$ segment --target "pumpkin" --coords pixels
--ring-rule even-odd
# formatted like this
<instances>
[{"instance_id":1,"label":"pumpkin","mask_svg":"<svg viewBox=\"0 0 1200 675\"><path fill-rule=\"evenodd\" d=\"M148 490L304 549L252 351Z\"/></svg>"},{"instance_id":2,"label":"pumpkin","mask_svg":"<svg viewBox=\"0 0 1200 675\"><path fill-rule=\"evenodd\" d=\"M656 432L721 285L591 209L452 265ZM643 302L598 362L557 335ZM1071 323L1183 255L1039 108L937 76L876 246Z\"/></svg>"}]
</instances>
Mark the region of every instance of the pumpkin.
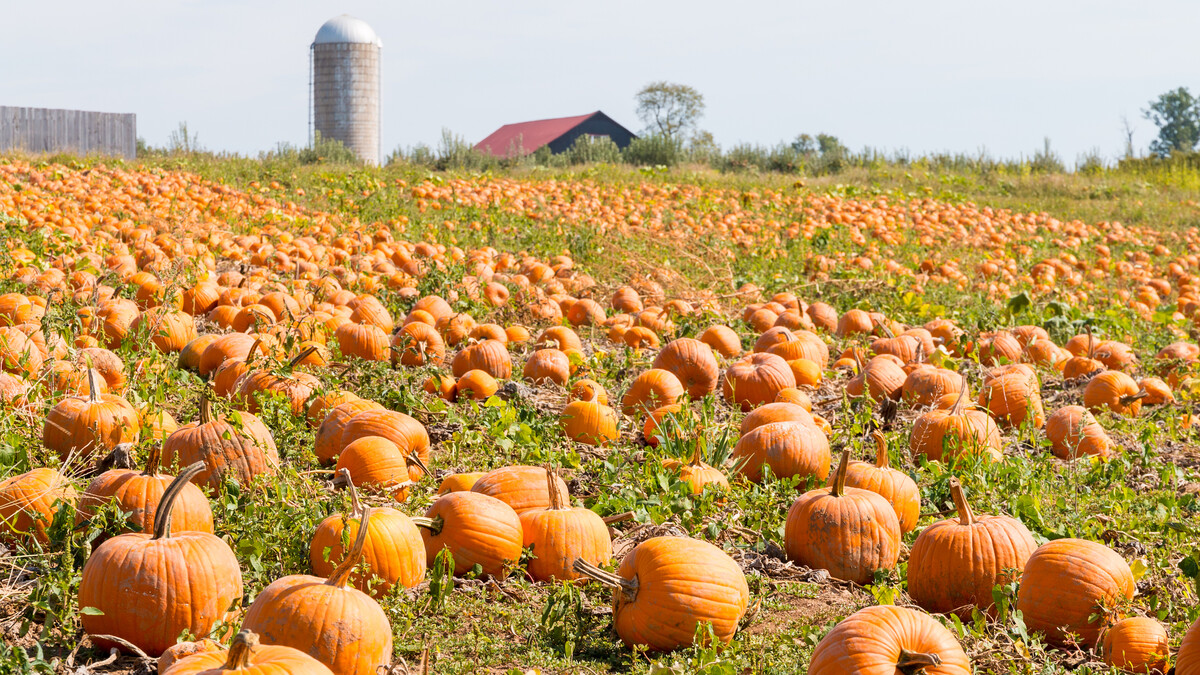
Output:
<instances>
[{"instance_id":1,"label":"pumpkin","mask_svg":"<svg viewBox=\"0 0 1200 675\"><path fill-rule=\"evenodd\" d=\"M777 422L798 422L809 425L815 425L814 417L808 410L794 403L783 401L778 401L756 408L745 416L739 426L739 434L743 436L755 429L766 424Z\"/></svg>"},{"instance_id":2,"label":"pumpkin","mask_svg":"<svg viewBox=\"0 0 1200 675\"><path fill-rule=\"evenodd\" d=\"M561 502L569 499L567 484L555 475L550 482L554 487L553 494L548 491L546 470L540 467L516 465L499 468L486 473L473 483L471 491L495 497L507 504L519 515L529 510L549 508L555 501Z\"/></svg>"},{"instance_id":3,"label":"pumpkin","mask_svg":"<svg viewBox=\"0 0 1200 675\"><path fill-rule=\"evenodd\" d=\"M571 440L595 446L604 445L618 438L618 421L616 411L611 408L596 401L587 401L577 400L567 404L561 414L561 422L564 433Z\"/></svg>"},{"instance_id":4,"label":"pumpkin","mask_svg":"<svg viewBox=\"0 0 1200 675\"><path fill-rule=\"evenodd\" d=\"M1139 389L1147 392L1147 396L1141 400L1144 405L1157 405L1172 404L1176 402L1172 391L1168 384L1159 378L1153 377L1146 377L1138 381Z\"/></svg>"},{"instance_id":5,"label":"pumpkin","mask_svg":"<svg viewBox=\"0 0 1200 675\"><path fill-rule=\"evenodd\" d=\"M1083 405L1095 414L1107 409L1119 415L1134 417L1138 415L1144 398L1148 397L1148 392L1140 388L1133 378L1121 371L1106 371L1090 380L1083 391Z\"/></svg>"},{"instance_id":6,"label":"pumpkin","mask_svg":"<svg viewBox=\"0 0 1200 675\"><path fill-rule=\"evenodd\" d=\"M428 468L418 454L414 451L406 453L391 439L380 436L363 436L348 443L337 458L336 472L347 471L354 477L356 486L369 486L388 491L399 501L404 500L410 487L428 472Z\"/></svg>"},{"instance_id":7,"label":"pumpkin","mask_svg":"<svg viewBox=\"0 0 1200 675\"><path fill-rule=\"evenodd\" d=\"M672 372L692 399L700 399L716 390L719 377L719 367L712 349L707 343L691 338L679 338L668 343L655 357L652 368Z\"/></svg>"},{"instance_id":8,"label":"pumpkin","mask_svg":"<svg viewBox=\"0 0 1200 675\"><path fill-rule=\"evenodd\" d=\"M140 436L140 420L135 408L124 399L116 395L100 393L97 383L97 371L91 369L87 371L89 394L85 397L69 397L60 401L47 413L43 429L43 445L64 459L73 454L88 456L98 452L106 452L123 443L136 444Z\"/></svg>"},{"instance_id":9,"label":"pumpkin","mask_svg":"<svg viewBox=\"0 0 1200 675\"><path fill-rule=\"evenodd\" d=\"M306 418L310 427L319 427L329 412L335 407L344 403L361 399L355 393L344 390L331 390L314 397L308 404L306 411Z\"/></svg>"},{"instance_id":10,"label":"pumpkin","mask_svg":"<svg viewBox=\"0 0 1200 675\"><path fill-rule=\"evenodd\" d=\"M594 566L606 565L612 557L611 539L606 525L601 517L589 509L578 507L571 508L566 500L563 481L553 471L545 470L545 489L550 498L548 506L518 511L523 535L523 546L531 549L534 557L526 564L529 573L535 581L569 580L581 577L573 568L574 561L581 559Z\"/></svg>"},{"instance_id":11,"label":"pumpkin","mask_svg":"<svg viewBox=\"0 0 1200 675\"><path fill-rule=\"evenodd\" d=\"M242 627L257 633L269 644L293 647L318 660L338 675L374 675L380 667L389 667L392 653L392 629L384 611L374 599L349 584L352 572L362 559L369 532L372 510L364 509L355 539L349 552L328 578L305 575L290 575L274 581L261 591L246 612Z\"/></svg>"},{"instance_id":12,"label":"pumpkin","mask_svg":"<svg viewBox=\"0 0 1200 675\"><path fill-rule=\"evenodd\" d=\"M891 504L896 514L903 535L915 529L920 512L920 492L915 482L906 474L890 467L886 438L879 432L874 432L873 437L876 444L876 459L874 463L855 460L850 462L847 468L845 486L868 490L880 495ZM832 484L833 476L828 484Z\"/></svg>"},{"instance_id":13,"label":"pumpkin","mask_svg":"<svg viewBox=\"0 0 1200 675\"><path fill-rule=\"evenodd\" d=\"M668 651L692 645L700 622L711 623L713 635L722 643L730 642L747 608L750 594L744 573L734 560L714 545L704 541L682 537L659 536L642 541L624 559L614 575L580 559L574 563L575 572L614 589L613 622L617 633L627 646L640 645L654 651Z\"/></svg>"},{"instance_id":14,"label":"pumpkin","mask_svg":"<svg viewBox=\"0 0 1200 675\"><path fill-rule=\"evenodd\" d=\"M224 651L220 644L210 639L205 638L194 642L179 642L164 651L157 660L158 673L164 673L177 662L193 655Z\"/></svg>"},{"instance_id":15,"label":"pumpkin","mask_svg":"<svg viewBox=\"0 0 1200 675\"><path fill-rule=\"evenodd\" d=\"M817 645L809 662L808 675L887 675L924 673L928 675L970 675L973 667L961 646L950 631L928 614L904 607L884 605L862 609L838 623Z\"/></svg>"},{"instance_id":16,"label":"pumpkin","mask_svg":"<svg viewBox=\"0 0 1200 675\"><path fill-rule=\"evenodd\" d=\"M384 410L383 406L373 400L358 398L335 405L325 416L318 428L314 445L314 452L322 466L334 463L346 444L342 442L342 436L346 427L354 417L363 412L370 410Z\"/></svg>"},{"instance_id":17,"label":"pumpkin","mask_svg":"<svg viewBox=\"0 0 1200 675\"><path fill-rule=\"evenodd\" d=\"M197 337L197 333L192 315L165 307L155 307L143 312L133 323L131 329L135 331L145 329L153 345L160 351L167 353L181 352L186 345Z\"/></svg>"},{"instance_id":18,"label":"pumpkin","mask_svg":"<svg viewBox=\"0 0 1200 675\"><path fill-rule=\"evenodd\" d=\"M297 370L302 362L317 351L317 346L309 346L301 351L279 369L258 369L246 372L235 385L236 391L233 397L240 409L256 414L260 412L259 400L261 396L281 397L288 405L294 417L305 414L306 404L313 392L320 386L320 380L313 375Z\"/></svg>"},{"instance_id":19,"label":"pumpkin","mask_svg":"<svg viewBox=\"0 0 1200 675\"><path fill-rule=\"evenodd\" d=\"M438 496L452 492L465 491L471 491L474 484L478 479L485 475L486 472L464 472L450 474L445 477L440 484L438 490Z\"/></svg>"},{"instance_id":20,"label":"pumpkin","mask_svg":"<svg viewBox=\"0 0 1200 675\"><path fill-rule=\"evenodd\" d=\"M186 424L170 435L163 443L162 451L163 461L169 465L178 459L180 464L188 465L200 461L206 466L196 477L196 483L216 489L228 478L235 478L242 486L249 486L257 475L272 475L277 471L280 460L274 441L269 430L257 417L247 412L238 413L240 424L235 425L214 415L206 395L200 398L198 421Z\"/></svg>"},{"instance_id":21,"label":"pumpkin","mask_svg":"<svg viewBox=\"0 0 1200 675\"><path fill-rule=\"evenodd\" d=\"M463 374L455 384L455 391L458 399L483 401L495 394L499 389L499 384L493 377L483 370L475 369Z\"/></svg>"},{"instance_id":22,"label":"pumpkin","mask_svg":"<svg viewBox=\"0 0 1200 675\"><path fill-rule=\"evenodd\" d=\"M708 327L701 335L699 340L710 347L712 351L726 358L732 358L741 354L743 350L740 338L735 331L727 326L721 325Z\"/></svg>"},{"instance_id":23,"label":"pumpkin","mask_svg":"<svg viewBox=\"0 0 1200 675\"><path fill-rule=\"evenodd\" d=\"M411 416L395 411L383 409L369 409L352 416L342 429L339 441L343 449L357 439L369 436L379 436L392 441L404 456L416 455L418 461L409 464L410 480L417 481L427 473L424 464L430 462L430 439L424 426Z\"/></svg>"},{"instance_id":24,"label":"pumpkin","mask_svg":"<svg viewBox=\"0 0 1200 675\"><path fill-rule=\"evenodd\" d=\"M973 608L995 615L992 588L1014 582L1037 546L1030 532L1019 520L1003 515L974 515L957 478L951 477L949 483L952 498L959 516L942 520L922 530L912 548L908 562L908 590L915 603L927 611L938 613L955 613L965 619L971 617Z\"/></svg>"},{"instance_id":25,"label":"pumpkin","mask_svg":"<svg viewBox=\"0 0 1200 675\"><path fill-rule=\"evenodd\" d=\"M1085 456L1094 456L1105 458L1112 454L1113 443L1102 426L1089 411L1081 406L1072 405L1063 407L1051 415L1047 420L1045 431L1047 438L1051 441L1053 454L1061 459L1074 459Z\"/></svg>"},{"instance_id":26,"label":"pumpkin","mask_svg":"<svg viewBox=\"0 0 1200 675\"><path fill-rule=\"evenodd\" d=\"M1001 423L1014 427L1020 427L1028 422L1038 429L1044 425L1045 418L1037 375L1030 366L1023 364L1016 364L994 368L986 374L978 399L979 405L989 411L993 417Z\"/></svg>"},{"instance_id":27,"label":"pumpkin","mask_svg":"<svg viewBox=\"0 0 1200 675\"><path fill-rule=\"evenodd\" d=\"M582 350L582 342L578 335L570 328L565 326L552 326L547 328L540 334L535 343L535 348L553 348L565 351L569 349Z\"/></svg>"},{"instance_id":28,"label":"pumpkin","mask_svg":"<svg viewBox=\"0 0 1200 675\"><path fill-rule=\"evenodd\" d=\"M425 323L415 322L404 325L391 339L391 357L393 364L399 363L405 366L416 367L425 365L440 366L444 360L446 351L445 344L441 336L435 328Z\"/></svg>"},{"instance_id":29,"label":"pumpkin","mask_svg":"<svg viewBox=\"0 0 1200 675\"><path fill-rule=\"evenodd\" d=\"M869 315L866 311L858 309L851 309L839 317L837 323L835 333L836 337L846 337L858 334L868 335L872 333L874 329L874 323Z\"/></svg>"},{"instance_id":30,"label":"pumpkin","mask_svg":"<svg viewBox=\"0 0 1200 675\"><path fill-rule=\"evenodd\" d=\"M185 629L193 635L207 635L241 600L243 588L239 563L234 553L223 540L208 532L183 532L171 536L172 512L180 494L191 479L207 469L198 462L181 471L168 487L158 504L152 533L127 533L109 539L95 549L83 567L78 592L78 606L96 608L100 614L84 613L81 618L83 628L98 648L125 647L97 636L112 635L131 643L150 656L157 656L174 644Z\"/></svg>"},{"instance_id":31,"label":"pumpkin","mask_svg":"<svg viewBox=\"0 0 1200 675\"><path fill-rule=\"evenodd\" d=\"M1182 640L1176 656L1175 675L1200 675L1200 619L1197 619L1188 630Z\"/></svg>"},{"instance_id":32,"label":"pumpkin","mask_svg":"<svg viewBox=\"0 0 1200 675\"><path fill-rule=\"evenodd\" d=\"M572 386L568 396L570 401L589 401L598 403L604 405L608 405L608 396L607 392L602 385L594 380L585 378L576 381Z\"/></svg>"},{"instance_id":33,"label":"pumpkin","mask_svg":"<svg viewBox=\"0 0 1200 675\"><path fill-rule=\"evenodd\" d=\"M830 332L837 330L839 318L836 310L831 306L823 302L818 301L808 305L805 312L812 321L815 327Z\"/></svg>"},{"instance_id":34,"label":"pumpkin","mask_svg":"<svg viewBox=\"0 0 1200 675\"><path fill-rule=\"evenodd\" d=\"M118 355L107 349L100 347L91 347L78 350L74 362L81 367L95 369L104 379L110 392L117 393L123 392L127 385L127 380L124 363Z\"/></svg>"},{"instance_id":35,"label":"pumpkin","mask_svg":"<svg viewBox=\"0 0 1200 675\"><path fill-rule=\"evenodd\" d=\"M178 364L181 369L195 371L199 368L200 360L205 349L222 336L216 333L201 335L188 342L179 354Z\"/></svg>"},{"instance_id":36,"label":"pumpkin","mask_svg":"<svg viewBox=\"0 0 1200 675\"><path fill-rule=\"evenodd\" d=\"M796 385L795 377L786 361L778 355L767 353L752 353L731 365L726 371L722 387L723 395L727 401L740 407L744 412L763 404L773 402L780 391Z\"/></svg>"},{"instance_id":37,"label":"pumpkin","mask_svg":"<svg viewBox=\"0 0 1200 675\"><path fill-rule=\"evenodd\" d=\"M218 337L206 346L201 354L197 368L199 373L203 377L207 377L217 369L224 361L234 358L246 359L251 353L253 348L256 353L265 353L270 350L257 338L243 333L233 333Z\"/></svg>"},{"instance_id":38,"label":"pumpkin","mask_svg":"<svg viewBox=\"0 0 1200 675\"><path fill-rule=\"evenodd\" d=\"M672 372L654 367L639 374L630 384L622 400L622 411L626 416L641 412L648 412L658 408L674 404L687 393L677 377Z\"/></svg>"},{"instance_id":39,"label":"pumpkin","mask_svg":"<svg viewBox=\"0 0 1200 675\"><path fill-rule=\"evenodd\" d=\"M903 387L908 375L896 357L888 354L871 357L856 376L847 382L845 389L847 394L853 397L866 395L875 401L881 401L885 398L899 400L903 392Z\"/></svg>"},{"instance_id":40,"label":"pumpkin","mask_svg":"<svg viewBox=\"0 0 1200 675\"><path fill-rule=\"evenodd\" d=\"M939 398L948 394L957 394L966 386L964 377L955 371L926 364L917 367L908 373L902 386L902 397L905 402L914 407L926 407L934 405Z\"/></svg>"},{"instance_id":41,"label":"pumpkin","mask_svg":"<svg viewBox=\"0 0 1200 675\"><path fill-rule=\"evenodd\" d=\"M0 370L8 372L26 378L36 376L43 366L44 357L32 340L17 327L3 326L0 330Z\"/></svg>"},{"instance_id":42,"label":"pumpkin","mask_svg":"<svg viewBox=\"0 0 1200 675\"><path fill-rule=\"evenodd\" d=\"M174 477L158 473L160 454L159 447L152 447L144 470L114 469L105 472L93 479L85 490L79 505L77 521L82 522L93 515L100 506L115 500L122 510L129 513L136 532L152 532L156 512L164 494ZM174 506L170 528L172 534L190 531L214 533L213 515L207 498L196 485L189 483L182 488Z\"/></svg>"},{"instance_id":43,"label":"pumpkin","mask_svg":"<svg viewBox=\"0 0 1200 675\"><path fill-rule=\"evenodd\" d=\"M319 661L292 647L277 645L260 645L258 635L244 628L234 638L228 650L208 650L190 655L164 667L160 658L159 672L165 675L206 675L218 673L238 673L248 675L273 675L285 673L289 675L333 675L332 671Z\"/></svg>"},{"instance_id":44,"label":"pumpkin","mask_svg":"<svg viewBox=\"0 0 1200 675\"><path fill-rule=\"evenodd\" d=\"M523 546L523 532L520 517L507 503L475 490L446 493L433 502L423 518L415 518L414 522L421 527L428 565L432 566L438 553L446 548L454 558L454 575L464 575L478 564L484 576L504 578L520 559Z\"/></svg>"},{"instance_id":45,"label":"pumpkin","mask_svg":"<svg viewBox=\"0 0 1200 675\"><path fill-rule=\"evenodd\" d=\"M1023 570L1015 609L1022 612L1027 629L1044 633L1046 642L1054 646L1066 646L1074 641L1087 648L1094 647L1107 620L1099 608L1114 608L1118 603L1132 598L1135 591L1135 582L1129 566L1119 554L1104 545L1085 540L1067 538L1050 541L1034 551Z\"/></svg>"},{"instance_id":46,"label":"pumpkin","mask_svg":"<svg viewBox=\"0 0 1200 675\"><path fill-rule=\"evenodd\" d=\"M452 363L452 372L456 378L461 376L472 370L481 370L496 379L510 379L512 374L512 363L506 345L496 340L485 340L471 345L459 351Z\"/></svg>"},{"instance_id":47,"label":"pumpkin","mask_svg":"<svg viewBox=\"0 0 1200 675\"><path fill-rule=\"evenodd\" d=\"M949 410L938 408L924 413L915 420L910 435L910 446L914 459L919 459L922 454L930 461L953 460L982 454L994 461L1002 460L1000 431L997 425L986 412L969 408L964 403L967 390L965 383Z\"/></svg>"},{"instance_id":48,"label":"pumpkin","mask_svg":"<svg viewBox=\"0 0 1200 675\"><path fill-rule=\"evenodd\" d=\"M1104 632L1101 647L1101 652L1105 663L1127 672L1138 673L1167 673L1169 669L1170 646L1167 631L1158 621L1147 617L1129 617L1119 621Z\"/></svg>"},{"instance_id":49,"label":"pumpkin","mask_svg":"<svg viewBox=\"0 0 1200 675\"><path fill-rule=\"evenodd\" d=\"M74 506L78 500L78 495L68 479L59 472L49 468L38 468L26 473L10 477L0 482L0 541L16 543L30 537L44 545L50 542L46 530L53 521L58 509L67 504Z\"/></svg>"},{"instance_id":50,"label":"pumpkin","mask_svg":"<svg viewBox=\"0 0 1200 675\"><path fill-rule=\"evenodd\" d=\"M738 440L733 451L733 457L743 475L751 481L760 482L763 477L763 468L769 467L773 475L780 478L809 477L822 481L829 475L831 456L828 440L823 432L812 425L791 421L766 424L753 429Z\"/></svg>"},{"instance_id":51,"label":"pumpkin","mask_svg":"<svg viewBox=\"0 0 1200 675\"><path fill-rule=\"evenodd\" d=\"M864 585L872 582L877 569L891 570L896 564L900 553L901 530L895 511L886 499L871 491L845 486L850 452L848 448L843 453L831 487L811 490L800 496L789 509L785 522L784 549L789 559L814 569L826 569L832 577Z\"/></svg>"},{"instance_id":52,"label":"pumpkin","mask_svg":"<svg viewBox=\"0 0 1200 675\"><path fill-rule=\"evenodd\" d=\"M531 354L523 369L523 378L536 384L547 383L564 386L569 379L571 371L570 361L565 353L557 349L540 349Z\"/></svg>"},{"instance_id":53,"label":"pumpkin","mask_svg":"<svg viewBox=\"0 0 1200 675\"><path fill-rule=\"evenodd\" d=\"M981 335L976 346L976 350L979 361L982 365L996 365L1003 362L1014 363L1018 361L1023 351L1023 346L1015 336L1005 330Z\"/></svg>"},{"instance_id":54,"label":"pumpkin","mask_svg":"<svg viewBox=\"0 0 1200 675\"><path fill-rule=\"evenodd\" d=\"M372 361L390 361L391 355L391 345L388 333L378 326L372 323L360 324L352 322L347 322L339 326L335 333L340 351L344 356Z\"/></svg>"},{"instance_id":55,"label":"pumpkin","mask_svg":"<svg viewBox=\"0 0 1200 675\"><path fill-rule=\"evenodd\" d=\"M690 461L683 461L676 459L663 459L661 463L664 469L678 472L680 480L688 484L693 494L700 495L705 489L710 487L715 490L729 490L729 484L727 479L720 469L709 465L702 461L702 453L703 445L702 438L697 438L695 445L695 449Z\"/></svg>"},{"instance_id":56,"label":"pumpkin","mask_svg":"<svg viewBox=\"0 0 1200 675\"><path fill-rule=\"evenodd\" d=\"M372 510L362 554L367 570L352 574L350 580L357 588L378 598L385 596L395 584L409 589L422 582L426 572L426 555L420 531L408 516L393 508L381 507ZM309 560L315 575L322 577L332 576L336 568L347 557L343 541L355 541L366 507L361 503L349 470L341 469L338 473L340 481L347 486L351 500L351 509L347 515L330 515L319 524L309 545Z\"/></svg>"}]
</instances>

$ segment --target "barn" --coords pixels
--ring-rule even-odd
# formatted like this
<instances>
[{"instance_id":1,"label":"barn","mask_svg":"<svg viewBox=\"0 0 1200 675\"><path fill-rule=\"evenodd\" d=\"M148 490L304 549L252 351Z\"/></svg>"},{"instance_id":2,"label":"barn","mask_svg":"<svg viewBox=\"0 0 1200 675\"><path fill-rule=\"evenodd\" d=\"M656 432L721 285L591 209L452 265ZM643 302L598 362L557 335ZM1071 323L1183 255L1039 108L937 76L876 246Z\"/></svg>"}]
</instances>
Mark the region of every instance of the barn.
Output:
<instances>
[{"instance_id":1,"label":"barn","mask_svg":"<svg viewBox=\"0 0 1200 675\"><path fill-rule=\"evenodd\" d=\"M531 154L543 146L548 146L550 151L557 154L568 149L579 136L608 137L621 149L627 147L636 136L627 129L602 112L596 112L584 115L509 124L503 126L475 145L475 149L493 156L506 158Z\"/></svg>"}]
</instances>

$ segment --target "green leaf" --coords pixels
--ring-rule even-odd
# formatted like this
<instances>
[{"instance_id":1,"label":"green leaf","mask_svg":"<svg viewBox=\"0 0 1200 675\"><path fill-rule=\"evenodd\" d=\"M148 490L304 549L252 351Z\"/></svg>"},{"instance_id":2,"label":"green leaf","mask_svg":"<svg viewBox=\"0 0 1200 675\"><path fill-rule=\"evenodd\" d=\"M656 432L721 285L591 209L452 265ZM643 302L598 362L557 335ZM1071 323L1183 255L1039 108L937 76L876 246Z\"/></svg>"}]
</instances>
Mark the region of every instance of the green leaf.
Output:
<instances>
[{"instance_id":1,"label":"green leaf","mask_svg":"<svg viewBox=\"0 0 1200 675\"><path fill-rule=\"evenodd\" d=\"M83 607L79 610L81 615L96 616L103 616L105 613L101 610L94 607L89 606L87 607Z\"/></svg>"}]
</instances>

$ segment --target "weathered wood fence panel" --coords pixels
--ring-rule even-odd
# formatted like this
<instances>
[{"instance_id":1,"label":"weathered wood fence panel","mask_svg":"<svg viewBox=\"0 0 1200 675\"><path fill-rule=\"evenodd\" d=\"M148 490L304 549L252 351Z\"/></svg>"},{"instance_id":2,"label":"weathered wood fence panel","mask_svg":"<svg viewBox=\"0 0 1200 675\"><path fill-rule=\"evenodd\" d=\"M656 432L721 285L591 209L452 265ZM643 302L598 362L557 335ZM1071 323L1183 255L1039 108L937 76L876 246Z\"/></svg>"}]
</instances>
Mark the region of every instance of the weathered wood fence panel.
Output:
<instances>
[{"instance_id":1,"label":"weathered wood fence panel","mask_svg":"<svg viewBox=\"0 0 1200 675\"><path fill-rule=\"evenodd\" d=\"M120 156L126 159L134 159L136 155L136 115L72 110L0 106L0 152L19 150L34 153L51 153L70 152L82 155L95 154Z\"/></svg>"}]
</instances>

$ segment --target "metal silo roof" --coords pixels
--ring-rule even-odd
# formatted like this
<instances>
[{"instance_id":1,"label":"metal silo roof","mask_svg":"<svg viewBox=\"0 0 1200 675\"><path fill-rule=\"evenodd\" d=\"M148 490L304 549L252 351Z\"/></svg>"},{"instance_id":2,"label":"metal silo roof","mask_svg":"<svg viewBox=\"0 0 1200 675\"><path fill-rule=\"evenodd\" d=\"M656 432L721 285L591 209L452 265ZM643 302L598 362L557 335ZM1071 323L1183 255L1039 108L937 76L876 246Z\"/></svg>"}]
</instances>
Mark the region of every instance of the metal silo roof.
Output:
<instances>
[{"instance_id":1,"label":"metal silo roof","mask_svg":"<svg viewBox=\"0 0 1200 675\"><path fill-rule=\"evenodd\" d=\"M313 44L335 43L349 43L374 44L382 48L382 42L372 28L364 21L349 15L343 14L327 21L318 31L314 40Z\"/></svg>"}]
</instances>

